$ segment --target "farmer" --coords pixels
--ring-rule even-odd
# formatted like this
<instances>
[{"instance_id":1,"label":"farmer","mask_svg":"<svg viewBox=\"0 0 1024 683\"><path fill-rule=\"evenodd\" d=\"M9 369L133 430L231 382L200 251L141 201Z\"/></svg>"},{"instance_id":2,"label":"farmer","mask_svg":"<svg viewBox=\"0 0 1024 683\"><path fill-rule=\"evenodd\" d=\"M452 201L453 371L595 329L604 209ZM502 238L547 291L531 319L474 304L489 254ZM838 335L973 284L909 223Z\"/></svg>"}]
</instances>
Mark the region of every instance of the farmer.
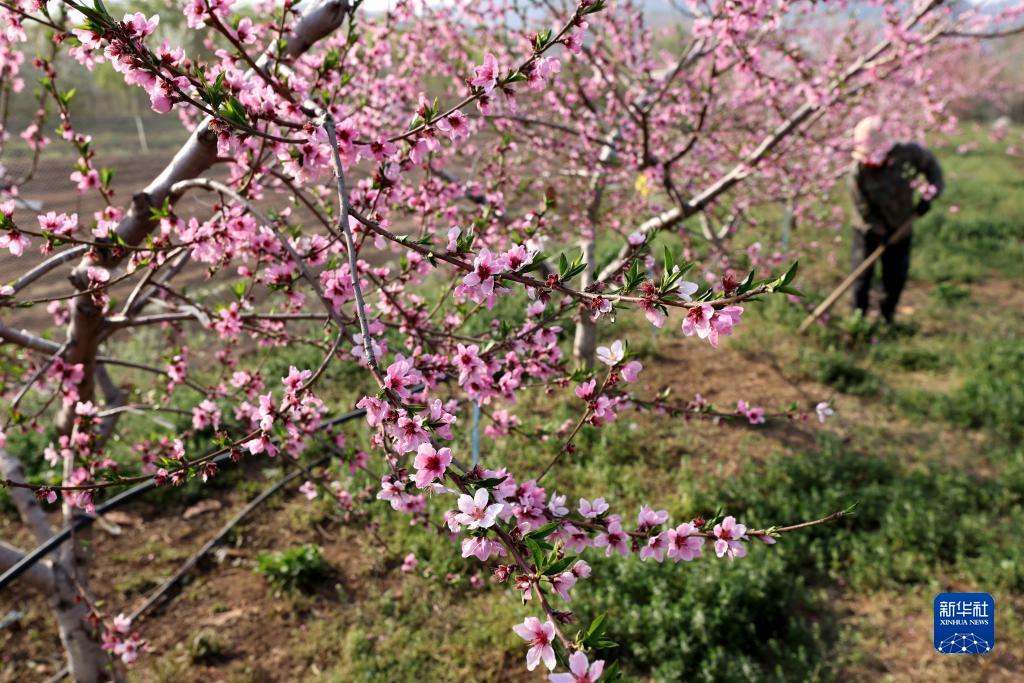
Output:
<instances>
[{"instance_id":1,"label":"farmer","mask_svg":"<svg viewBox=\"0 0 1024 683\"><path fill-rule=\"evenodd\" d=\"M886 248L881 257L884 294L881 304L881 314L887 322L891 322L908 275L911 244L911 225L915 218L925 215L930 208L930 202L941 194L944 186L942 172L936 158L926 149L915 143L894 143L885 136L881 117L871 116L860 121L854 129L854 164L848 179L857 215L854 221L852 262L854 269L878 247L895 235L898 239ZM874 267L872 264L855 283L852 291L853 307L867 314Z\"/></svg>"}]
</instances>

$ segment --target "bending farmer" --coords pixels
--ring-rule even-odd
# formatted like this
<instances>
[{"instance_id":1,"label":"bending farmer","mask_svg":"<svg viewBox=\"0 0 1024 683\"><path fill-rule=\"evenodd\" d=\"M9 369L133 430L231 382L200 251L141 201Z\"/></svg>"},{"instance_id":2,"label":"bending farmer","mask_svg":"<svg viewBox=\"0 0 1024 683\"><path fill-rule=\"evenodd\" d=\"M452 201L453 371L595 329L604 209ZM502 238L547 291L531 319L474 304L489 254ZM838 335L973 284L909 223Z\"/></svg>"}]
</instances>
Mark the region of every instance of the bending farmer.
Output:
<instances>
[{"instance_id":1,"label":"bending farmer","mask_svg":"<svg viewBox=\"0 0 1024 683\"><path fill-rule=\"evenodd\" d=\"M873 116L860 121L854 129L854 163L848 180L857 216L854 222L852 259L854 269L880 245L885 244L896 232L901 232L901 238L886 248L881 257L884 295L881 304L881 312L886 321L891 323L909 271L911 242L911 224L916 217L923 216L930 208L930 201L941 194L944 186L941 168L933 154L916 143L893 143L885 137L881 117ZM874 265L865 271L852 288L852 306L867 315Z\"/></svg>"}]
</instances>

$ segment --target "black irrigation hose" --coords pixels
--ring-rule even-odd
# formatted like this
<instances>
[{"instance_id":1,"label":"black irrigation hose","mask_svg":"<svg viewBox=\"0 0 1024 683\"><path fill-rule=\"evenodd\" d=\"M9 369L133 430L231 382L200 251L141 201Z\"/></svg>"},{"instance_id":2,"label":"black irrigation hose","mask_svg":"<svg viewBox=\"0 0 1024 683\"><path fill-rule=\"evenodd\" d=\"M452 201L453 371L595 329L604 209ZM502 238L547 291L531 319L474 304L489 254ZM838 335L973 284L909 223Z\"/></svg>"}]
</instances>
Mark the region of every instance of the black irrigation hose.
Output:
<instances>
[{"instance_id":1,"label":"black irrigation hose","mask_svg":"<svg viewBox=\"0 0 1024 683\"><path fill-rule=\"evenodd\" d=\"M95 514L79 516L70 524L38 546L0 576L0 590L2 590L55 549L68 540L73 532L90 525L101 515L122 505L156 488L155 482L150 480L120 493L96 508ZM326 421L322 426L335 426L365 415L366 409L359 409ZM230 460L230 453L225 453L211 461L219 465Z\"/></svg>"}]
</instances>

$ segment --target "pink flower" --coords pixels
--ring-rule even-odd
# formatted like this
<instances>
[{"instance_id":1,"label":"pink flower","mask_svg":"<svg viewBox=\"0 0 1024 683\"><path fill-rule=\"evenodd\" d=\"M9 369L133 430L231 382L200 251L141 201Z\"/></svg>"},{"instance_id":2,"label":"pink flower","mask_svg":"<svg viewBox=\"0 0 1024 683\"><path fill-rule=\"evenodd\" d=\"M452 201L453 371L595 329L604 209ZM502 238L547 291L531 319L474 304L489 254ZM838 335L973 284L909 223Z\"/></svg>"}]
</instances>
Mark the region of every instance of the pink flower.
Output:
<instances>
[{"instance_id":1,"label":"pink flower","mask_svg":"<svg viewBox=\"0 0 1024 683\"><path fill-rule=\"evenodd\" d=\"M676 561L691 561L696 558L700 557L705 539L697 535L697 528L692 523L685 523L666 531L668 548L667 553L668 557Z\"/></svg>"},{"instance_id":2,"label":"pink flower","mask_svg":"<svg viewBox=\"0 0 1024 683\"><path fill-rule=\"evenodd\" d=\"M212 425L214 429L218 428L222 417L221 412L215 403L207 399L203 401L192 409L192 424L195 429L200 430Z\"/></svg>"},{"instance_id":3,"label":"pink flower","mask_svg":"<svg viewBox=\"0 0 1024 683\"><path fill-rule=\"evenodd\" d=\"M585 560L578 560L571 569L571 572L578 578L583 579L588 578L591 574L591 567Z\"/></svg>"},{"instance_id":4,"label":"pink flower","mask_svg":"<svg viewBox=\"0 0 1024 683\"><path fill-rule=\"evenodd\" d=\"M740 318L744 309L740 306L727 306L717 311L712 321L713 332L709 340L713 346L717 346L718 336L731 336L733 327L740 322Z\"/></svg>"},{"instance_id":5,"label":"pink flower","mask_svg":"<svg viewBox=\"0 0 1024 683\"><path fill-rule=\"evenodd\" d=\"M506 252L503 256L507 269L513 271L517 271L526 266L532 263L536 254L533 250L528 250L525 246L520 244L513 247Z\"/></svg>"},{"instance_id":6,"label":"pink flower","mask_svg":"<svg viewBox=\"0 0 1024 683\"><path fill-rule=\"evenodd\" d=\"M572 601L569 592L576 582L578 577L571 571L566 571L552 577L552 584L556 592L567 602Z\"/></svg>"},{"instance_id":7,"label":"pink flower","mask_svg":"<svg viewBox=\"0 0 1024 683\"><path fill-rule=\"evenodd\" d=\"M10 229L7 233L0 234L0 249L7 248L13 256L18 257L22 256L26 247L30 245L30 239L25 235L14 229Z\"/></svg>"},{"instance_id":8,"label":"pink flower","mask_svg":"<svg viewBox=\"0 0 1024 683\"><path fill-rule=\"evenodd\" d=\"M598 660L589 665L587 656L582 651L575 651L569 658L569 668L571 673L549 674L549 683L595 683L603 673L604 660Z\"/></svg>"},{"instance_id":9,"label":"pink flower","mask_svg":"<svg viewBox=\"0 0 1024 683\"><path fill-rule=\"evenodd\" d=\"M621 370L621 373L626 382L631 383L635 381L642 370L644 366L638 361L629 361Z\"/></svg>"},{"instance_id":10,"label":"pink flower","mask_svg":"<svg viewBox=\"0 0 1024 683\"><path fill-rule=\"evenodd\" d=\"M728 556L730 560L745 556L747 550L740 541L746 538L746 526L736 523L734 516L728 516L719 524L715 525L713 532L716 538L715 549L718 557Z\"/></svg>"},{"instance_id":11,"label":"pink flower","mask_svg":"<svg viewBox=\"0 0 1024 683\"><path fill-rule=\"evenodd\" d=\"M476 77L471 81L471 85L483 88L485 93L490 93L495 86L500 68L496 58L492 53L488 52L485 57L484 62L481 66L475 67Z\"/></svg>"},{"instance_id":12,"label":"pink flower","mask_svg":"<svg viewBox=\"0 0 1024 683\"><path fill-rule=\"evenodd\" d=\"M763 424L765 422L764 409L760 407L752 407L748 406L747 402L743 400L739 400L737 403L737 412L746 417L751 425Z\"/></svg>"},{"instance_id":13,"label":"pink flower","mask_svg":"<svg viewBox=\"0 0 1024 683\"><path fill-rule=\"evenodd\" d=\"M384 162L393 157L397 154L398 150L397 146L393 143L384 139L378 139L367 146L370 153L370 157L379 162Z\"/></svg>"},{"instance_id":14,"label":"pink flower","mask_svg":"<svg viewBox=\"0 0 1024 683\"><path fill-rule=\"evenodd\" d=\"M593 379L583 383L575 388L575 393L577 397L583 400L589 400L594 394L596 387L596 381Z\"/></svg>"},{"instance_id":15,"label":"pink flower","mask_svg":"<svg viewBox=\"0 0 1024 683\"><path fill-rule=\"evenodd\" d=\"M654 558L658 563L663 561L665 554L668 549L668 533L666 532L649 538L647 544L641 548L639 553L641 561L645 561L649 558Z\"/></svg>"},{"instance_id":16,"label":"pink flower","mask_svg":"<svg viewBox=\"0 0 1024 683\"><path fill-rule=\"evenodd\" d=\"M312 371L307 369L300 371L294 366L290 366L288 375L281 379L286 388L288 394L295 394L312 375Z\"/></svg>"},{"instance_id":17,"label":"pink flower","mask_svg":"<svg viewBox=\"0 0 1024 683\"><path fill-rule=\"evenodd\" d=\"M534 64L533 68L527 74L527 84L530 89L536 91L543 91L547 85L547 80L556 73L560 72L561 65L557 58L549 57L540 57Z\"/></svg>"},{"instance_id":18,"label":"pink flower","mask_svg":"<svg viewBox=\"0 0 1024 683\"><path fill-rule=\"evenodd\" d=\"M243 447L247 448L252 455L257 455L266 452L269 457L275 457L278 452L278 448L273 443L267 434L263 433L258 437L253 439L245 443Z\"/></svg>"},{"instance_id":19,"label":"pink flower","mask_svg":"<svg viewBox=\"0 0 1024 683\"><path fill-rule=\"evenodd\" d=\"M565 517L568 513L568 509L565 505L567 495L558 495L553 493L548 503L548 509L554 517Z\"/></svg>"},{"instance_id":20,"label":"pink flower","mask_svg":"<svg viewBox=\"0 0 1024 683\"><path fill-rule=\"evenodd\" d=\"M77 190L83 193L92 188L99 187L100 183L99 172L94 169L89 169L84 173L79 170L74 171L70 176L70 180L77 184Z\"/></svg>"},{"instance_id":21,"label":"pink flower","mask_svg":"<svg viewBox=\"0 0 1024 683\"><path fill-rule=\"evenodd\" d=\"M423 381L422 374L414 368L411 360L403 358L399 355L395 362L387 368L384 386L396 393L403 401L411 396L411 387Z\"/></svg>"},{"instance_id":22,"label":"pink flower","mask_svg":"<svg viewBox=\"0 0 1024 683\"><path fill-rule=\"evenodd\" d=\"M659 329L663 327L667 319L666 314L649 300L644 299L639 304L647 320L654 326Z\"/></svg>"},{"instance_id":23,"label":"pink flower","mask_svg":"<svg viewBox=\"0 0 1024 683\"><path fill-rule=\"evenodd\" d=\"M602 315L611 313L613 309L612 303L608 300L599 296L591 301L590 307L592 320L597 321L600 317Z\"/></svg>"},{"instance_id":24,"label":"pink flower","mask_svg":"<svg viewBox=\"0 0 1024 683\"><path fill-rule=\"evenodd\" d=\"M592 503L586 499L581 498L578 510L583 517L592 519L597 517L607 511L610 507L603 498L597 498Z\"/></svg>"},{"instance_id":25,"label":"pink flower","mask_svg":"<svg viewBox=\"0 0 1024 683\"><path fill-rule=\"evenodd\" d=\"M130 632L132 620L121 612L115 617L113 619L113 625L116 632L123 634L127 634Z\"/></svg>"},{"instance_id":26,"label":"pink flower","mask_svg":"<svg viewBox=\"0 0 1024 683\"><path fill-rule=\"evenodd\" d=\"M718 348L719 336L732 336L732 327L739 323L743 310L742 306L727 306L717 311L709 304L705 303L690 309L682 324L683 335L690 336L696 334L702 339L707 339L713 347Z\"/></svg>"},{"instance_id":27,"label":"pink flower","mask_svg":"<svg viewBox=\"0 0 1024 683\"><path fill-rule=\"evenodd\" d=\"M614 366L623 360L625 355L625 348L622 340L617 340L612 343L610 348L601 346L597 348L596 352L598 360L610 366Z\"/></svg>"},{"instance_id":28,"label":"pink flower","mask_svg":"<svg viewBox=\"0 0 1024 683\"><path fill-rule=\"evenodd\" d=\"M676 287L675 294L681 299L686 302L692 302L692 295L698 291L699 285L695 283L687 281L680 281Z\"/></svg>"},{"instance_id":29,"label":"pink flower","mask_svg":"<svg viewBox=\"0 0 1024 683\"><path fill-rule=\"evenodd\" d=\"M160 19L159 15L153 15L147 20L145 16L140 12L132 14L126 14L122 21L134 38L141 39L151 34L156 29Z\"/></svg>"},{"instance_id":30,"label":"pink flower","mask_svg":"<svg viewBox=\"0 0 1024 683\"><path fill-rule=\"evenodd\" d=\"M171 83L162 80L154 81L147 89L151 103L151 108L157 113L166 113L171 110L176 100L177 96L174 90L175 87L182 92L187 92L190 88L190 83L186 78L182 77L173 78Z\"/></svg>"},{"instance_id":31,"label":"pink flower","mask_svg":"<svg viewBox=\"0 0 1024 683\"><path fill-rule=\"evenodd\" d=\"M436 450L429 442L419 445L414 463L417 470L414 479L416 486L423 489L436 479L443 479L447 468L452 461L451 448L443 448Z\"/></svg>"},{"instance_id":32,"label":"pink flower","mask_svg":"<svg viewBox=\"0 0 1024 683\"><path fill-rule=\"evenodd\" d=\"M512 627L515 633L530 644L526 659L528 671L533 671L541 660L550 671L556 667L556 658L552 645L555 635L555 628L553 623L549 620L542 624L536 617L527 617L523 623Z\"/></svg>"},{"instance_id":33,"label":"pink flower","mask_svg":"<svg viewBox=\"0 0 1024 683\"><path fill-rule=\"evenodd\" d=\"M87 275L90 283L94 286L104 283L109 282L111 277L110 273L107 269L100 267L92 267L92 266L87 269Z\"/></svg>"},{"instance_id":34,"label":"pink flower","mask_svg":"<svg viewBox=\"0 0 1024 683\"><path fill-rule=\"evenodd\" d=\"M653 528L664 524L668 518L668 512L664 510L658 511L653 511L649 506L643 505L638 516L638 525L641 530Z\"/></svg>"},{"instance_id":35,"label":"pink flower","mask_svg":"<svg viewBox=\"0 0 1024 683\"><path fill-rule=\"evenodd\" d=\"M414 571L418 563L418 561L414 553L409 553L404 559L401 567L401 571L406 573L410 573Z\"/></svg>"},{"instance_id":36,"label":"pink flower","mask_svg":"<svg viewBox=\"0 0 1024 683\"><path fill-rule=\"evenodd\" d=\"M77 213L69 215L65 213L57 214L53 211L48 213L37 217L41 230L53 233L58 236L65 237L69 236L77 229L78 223Z\"/></svg>"},{"instance_id":37,"label":"pink flower","mask_svg":"<svg viewBox=\"0 0 1024 683\"><path fill-rule=\"evenodd\" d=\"M475 557L483 562L487 560L493 555L505 555L504 547L499 543L484 538L476 537L469 537L462 540L462 558Z\"/></svg>"},{"instance_id":38,"label":"pink flower","mask_svg":"<svg viewBox=\"0 0 1024 683\"><path fill-rule=\"evenodd\" d=\"M476 303L486 303L489 309L493 304L495 289L495 277L506 270L507 265L503 257L492 254L485 246L474 259L474 270L464 277L463 282L454 292L459 296L467 296Z\"/></svg>"},{"instance_id":39,"label":"pink flower","mask_svg":"<svg viewBox=\"0 0 1024 683\"><path fill-rule=\"evenodd\" d=\"M581 26L575 27L569 33L564 40L566 47L574 54L578 55L581 53L583 44L583 34L587 25L584 21Z\"/></svg>"},{"instance_id":40,"label":"pink flower","mask_svg":"<svg viewBox=\"0 0 1024 683\"><path fill-rule=\"evenodd\" d=\"M366 419L369 426L375 427L381 423L388 412L388 405L383 401L374 397L364 396L355 406L366 411Z\"/></svg>"},{"instance_id":41,"label":"pink flower","mask_svg":"<svg viewBox=\"0 0 1024 683\"><path fill-rule=\"evenodd\" d=\"M425 419L423 415L416 415L411 418L403 414L396 422L393 429L388 431L396 439L396 448L403 453L417 450L421 445L429 442L430 435L425 426Z\"/></svg>"},{"instance_id":42,"label":"pink flower","mask_svg":"<svg viewBox=\"0 0 1024 683\"><path fill-rule=\"evenodd\" d=\"M472 497L467 494L461 495L458 501L458 507L461 512L454 517L460 524L465 525L467 529L488 528L494 525L498 515L504 507L503 503L488 504L490 497L487 489L481 488Z\"/></svg>"},{"instance_id":43,"label":"pink flower","mask_svg":"<svg viewBox=\"0 0 1024 683\"><path fill-rule=\"evenodd\" d=\"M306 481L299 487L299 491L306 496L307 500L312 500L316 498L318 494L317 488L314 483L310 481Z\"/></svg>"},{"instance_id":44,"label":"pink flower","mask_svg":"<svg viewBox=\"0 0 1024 683\"><path fill-rule=\"evenodd\" d=\"M244 17L239 22L236 30L238 39L245 44L255 43L258 37L252 21L249 17Z\"/></svg>"},{"instance_id":45,"label":"pink flower","mask_svg":"<svg viewBox=\"0 0 1024 683\"><path fill-rule=\"evenodd\" d=\"M453 141L469 137L470 133L468 120L465 114L460 111L456 111L437 121L436 124L437 129L446 134Z\"/></svg>"},{"instance_id":46,"label":"pink flower","mask_svg":"<svg viewBox=\"0 0 1024 683\"><path fill-rule=\"evenodd\" d=\"M447 238L446 251L449 253L456 253L458 250L457 243L462 231L460 227L454 226L447 231Z\"/></svg>"},{"instance_id":47,"label":"pink flower","mask_svg":"<svg viewBox=\"0 0 1024 683\"><path fill-rule=\"evenodd\" d=\"M596 537L594 543L595 547L604 547L605 551L606 557L610 557L615 551L624 556L629 555L628 536L623 530L619 521L615 520L608 525L607 531L600 534Z\"/></svg>"},{"instance_id":48,"label":"pink flower","mask_svg":"<svg viewBox=\"0 0 1024 683\"><path fill-rule=\"evenodd\" d=\"M828 403L823 401L817 404L815 410L820 423L824 423L827 417L834 415L834 411Z\"/></svg>"},{"instance_id":49,"label":"pink flower","mask_svg":"<svg viewBox=\"0 0 1024 683\"><path fill-rule=\"evenodd\" d=\"M207 14L205 0L190 0L185 6L183 10L187 20L187 24L189 28L198 28L204 26L204 19Z\"/></svg>"},{"instance_id":50,"label":"pink flower","mask_svg":"<svg viewBox=\"0 0 1024 683\"><path fill-rule=\"evenodd\" d=\"M713 307L709 304L704 303L689 309L683 321L682 326L682 331L686 337L696 334L702 339L707 338L711 332L711 320L715 312Z\"/></svg>"}]
</instances>

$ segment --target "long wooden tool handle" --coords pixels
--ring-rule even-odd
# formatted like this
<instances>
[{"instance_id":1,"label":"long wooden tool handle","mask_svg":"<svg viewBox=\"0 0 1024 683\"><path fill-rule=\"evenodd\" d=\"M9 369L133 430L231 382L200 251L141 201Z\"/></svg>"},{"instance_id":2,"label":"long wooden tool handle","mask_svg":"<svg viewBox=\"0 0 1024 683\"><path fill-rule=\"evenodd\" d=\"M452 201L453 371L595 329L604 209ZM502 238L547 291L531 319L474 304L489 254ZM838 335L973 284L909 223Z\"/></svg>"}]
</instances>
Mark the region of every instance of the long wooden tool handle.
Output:
<instances>
[{"instance_id":1,"label":"long wooden tool handle","mask_svg":"<svg viewBox=\"0 0 1024 683\"><path fill-rule=\"evenodd\" d=\"M878 247L860 264L852 271L832 293L807 316L798 328L798 333L803 333L835 303L863 273L877 261L888 246L906 237L913 223L909 221L898 230L883 244Z\"/></svg>"}]
</instances>

